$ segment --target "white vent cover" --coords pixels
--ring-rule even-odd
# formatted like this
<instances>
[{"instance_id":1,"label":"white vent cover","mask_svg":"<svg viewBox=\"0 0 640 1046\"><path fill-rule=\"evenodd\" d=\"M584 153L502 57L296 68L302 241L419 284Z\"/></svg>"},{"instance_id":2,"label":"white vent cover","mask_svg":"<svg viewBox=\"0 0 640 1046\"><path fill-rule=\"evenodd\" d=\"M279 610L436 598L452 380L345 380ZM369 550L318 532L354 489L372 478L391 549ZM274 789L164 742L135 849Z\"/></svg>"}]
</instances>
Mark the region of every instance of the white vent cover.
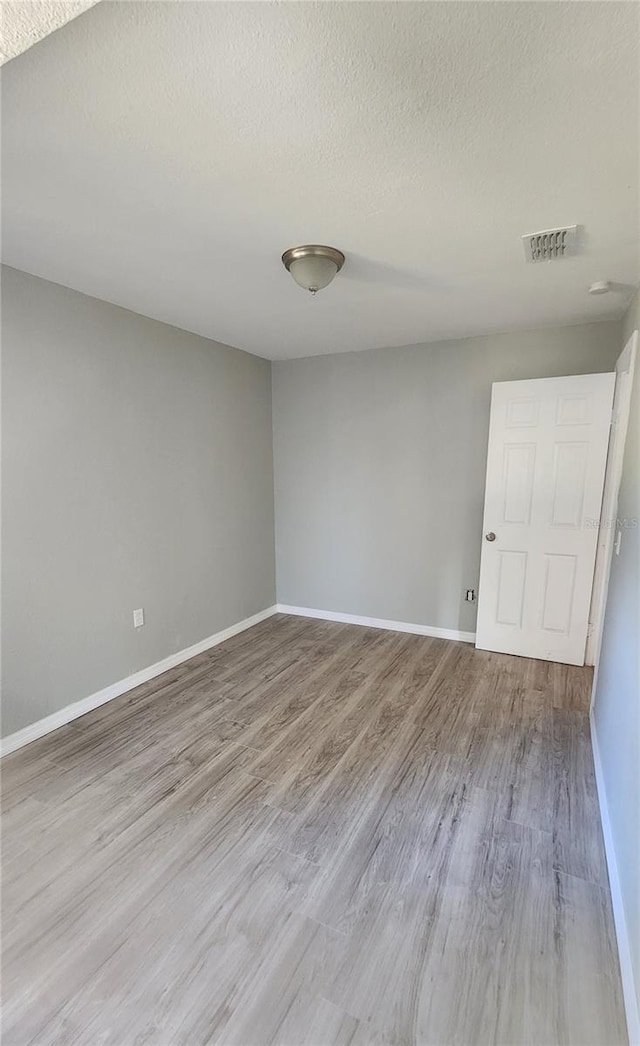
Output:
<instances>
[{"instance_id":1,"label":"white vent cover","mask_svg":"<svg viewBox=\"0 0 640 1046\"><path fill-rule=\"evenodd\" d=\"M530 262L537 262L557 260L575 253L577 225L567 227L548 230L527 234L522 237L525 253L525 261Z\"/></svg>"}]
</instances>

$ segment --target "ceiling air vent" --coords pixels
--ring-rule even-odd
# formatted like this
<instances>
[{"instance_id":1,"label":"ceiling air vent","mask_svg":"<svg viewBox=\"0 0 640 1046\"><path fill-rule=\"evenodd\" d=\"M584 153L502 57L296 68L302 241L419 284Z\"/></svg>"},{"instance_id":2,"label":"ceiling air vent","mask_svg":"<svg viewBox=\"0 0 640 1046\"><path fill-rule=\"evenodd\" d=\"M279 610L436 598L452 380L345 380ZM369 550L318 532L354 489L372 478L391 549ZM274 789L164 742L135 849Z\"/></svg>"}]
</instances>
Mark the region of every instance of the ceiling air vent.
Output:
<instances>
[{"instance_id":1,"label":"ceiling air vent","mask_svg":"<svg viewBox=\"0 0 640 1046\"><path fill-rule=\"evenodd\" d=\"M537 262L557 260L575 253L577 225L567 227L542 231L525 235L522 237L525 253L526 262Z\"/></svg>"}]
</instances>

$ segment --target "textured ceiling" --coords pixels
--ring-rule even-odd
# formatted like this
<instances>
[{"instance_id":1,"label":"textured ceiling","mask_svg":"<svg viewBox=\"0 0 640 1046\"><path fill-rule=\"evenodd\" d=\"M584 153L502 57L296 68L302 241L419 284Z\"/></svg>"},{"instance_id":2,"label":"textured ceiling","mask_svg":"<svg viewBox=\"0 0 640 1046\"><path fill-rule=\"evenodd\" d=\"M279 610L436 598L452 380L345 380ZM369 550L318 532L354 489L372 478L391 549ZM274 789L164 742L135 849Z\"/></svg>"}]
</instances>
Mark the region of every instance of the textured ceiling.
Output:
<instances>
[{"instance_id":1,"label":"textured ceiling","mask_svg":"<svg viewBox=\"0 0 640 1046\"><path fill-rule=\"evenodd\" d=\"M636 3L387 3L103 2L7 65L3 77L3 159L4 259L11 265L258 354L276 358L422 342L498 330L571 323L620 315L638 278L638 7ZM343 270L330 287L313 298L298 287L279 263L283 249L305 241L334 244L348 255ZM573 222L584 226L581 256L550 264L524 265L521 234ZM615 281L615 293L591 298L585 289L595 278Z\"/></svg>"},{"instance_id":2,"label":"textured ceiling","mask_svg":"<svg viewBox=\"0 0 640 1046\"><path fill-rule=\"evenodd\" d=\"M95 4L98 0L0 0L0 64L18 55Z\"/></svg>"}]
</instances>

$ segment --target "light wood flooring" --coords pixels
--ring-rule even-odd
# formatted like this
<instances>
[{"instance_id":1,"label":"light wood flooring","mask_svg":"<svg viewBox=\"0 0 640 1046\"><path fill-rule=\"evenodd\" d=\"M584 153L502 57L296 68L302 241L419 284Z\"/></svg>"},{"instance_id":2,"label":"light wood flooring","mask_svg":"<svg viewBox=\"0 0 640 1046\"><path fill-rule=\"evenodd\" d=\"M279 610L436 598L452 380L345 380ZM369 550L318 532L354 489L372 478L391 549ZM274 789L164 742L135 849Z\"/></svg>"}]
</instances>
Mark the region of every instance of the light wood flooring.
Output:
<instances>
[{"instance_id":1,"label":"light wood flooring","mask_svg":"<svg viewBox=\"0 0 640 1046\"><path fill-rule=\"evenodd\" d=\"M46 1044L199 1046L204 1043L308 1046L408 1044L609 1044L626 1042L617 957L590 748L588 714L590 671L478 651L467 644L278 615L3 760L3 1044Z\"/></svg>"}]
</instances>

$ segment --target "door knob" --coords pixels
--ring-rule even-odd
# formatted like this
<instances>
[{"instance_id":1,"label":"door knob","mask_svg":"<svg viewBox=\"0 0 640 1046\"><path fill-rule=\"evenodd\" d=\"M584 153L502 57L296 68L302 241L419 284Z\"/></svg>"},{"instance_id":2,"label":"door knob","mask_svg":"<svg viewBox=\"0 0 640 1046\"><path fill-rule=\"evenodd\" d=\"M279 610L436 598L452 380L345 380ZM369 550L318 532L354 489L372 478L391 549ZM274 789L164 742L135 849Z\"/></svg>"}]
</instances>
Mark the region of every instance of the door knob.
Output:
<instances>
[{"instance_id":1,"label":"door knob","mask_svg":"<svg viewBox=\"0 0 640 1046\"><path fill-rule=\"evenodd\" d=\"M488 532L486 535L486 540L490 542L496 541L495 540L497 535L493 532Z\"/></svg>"}]
</instances>

